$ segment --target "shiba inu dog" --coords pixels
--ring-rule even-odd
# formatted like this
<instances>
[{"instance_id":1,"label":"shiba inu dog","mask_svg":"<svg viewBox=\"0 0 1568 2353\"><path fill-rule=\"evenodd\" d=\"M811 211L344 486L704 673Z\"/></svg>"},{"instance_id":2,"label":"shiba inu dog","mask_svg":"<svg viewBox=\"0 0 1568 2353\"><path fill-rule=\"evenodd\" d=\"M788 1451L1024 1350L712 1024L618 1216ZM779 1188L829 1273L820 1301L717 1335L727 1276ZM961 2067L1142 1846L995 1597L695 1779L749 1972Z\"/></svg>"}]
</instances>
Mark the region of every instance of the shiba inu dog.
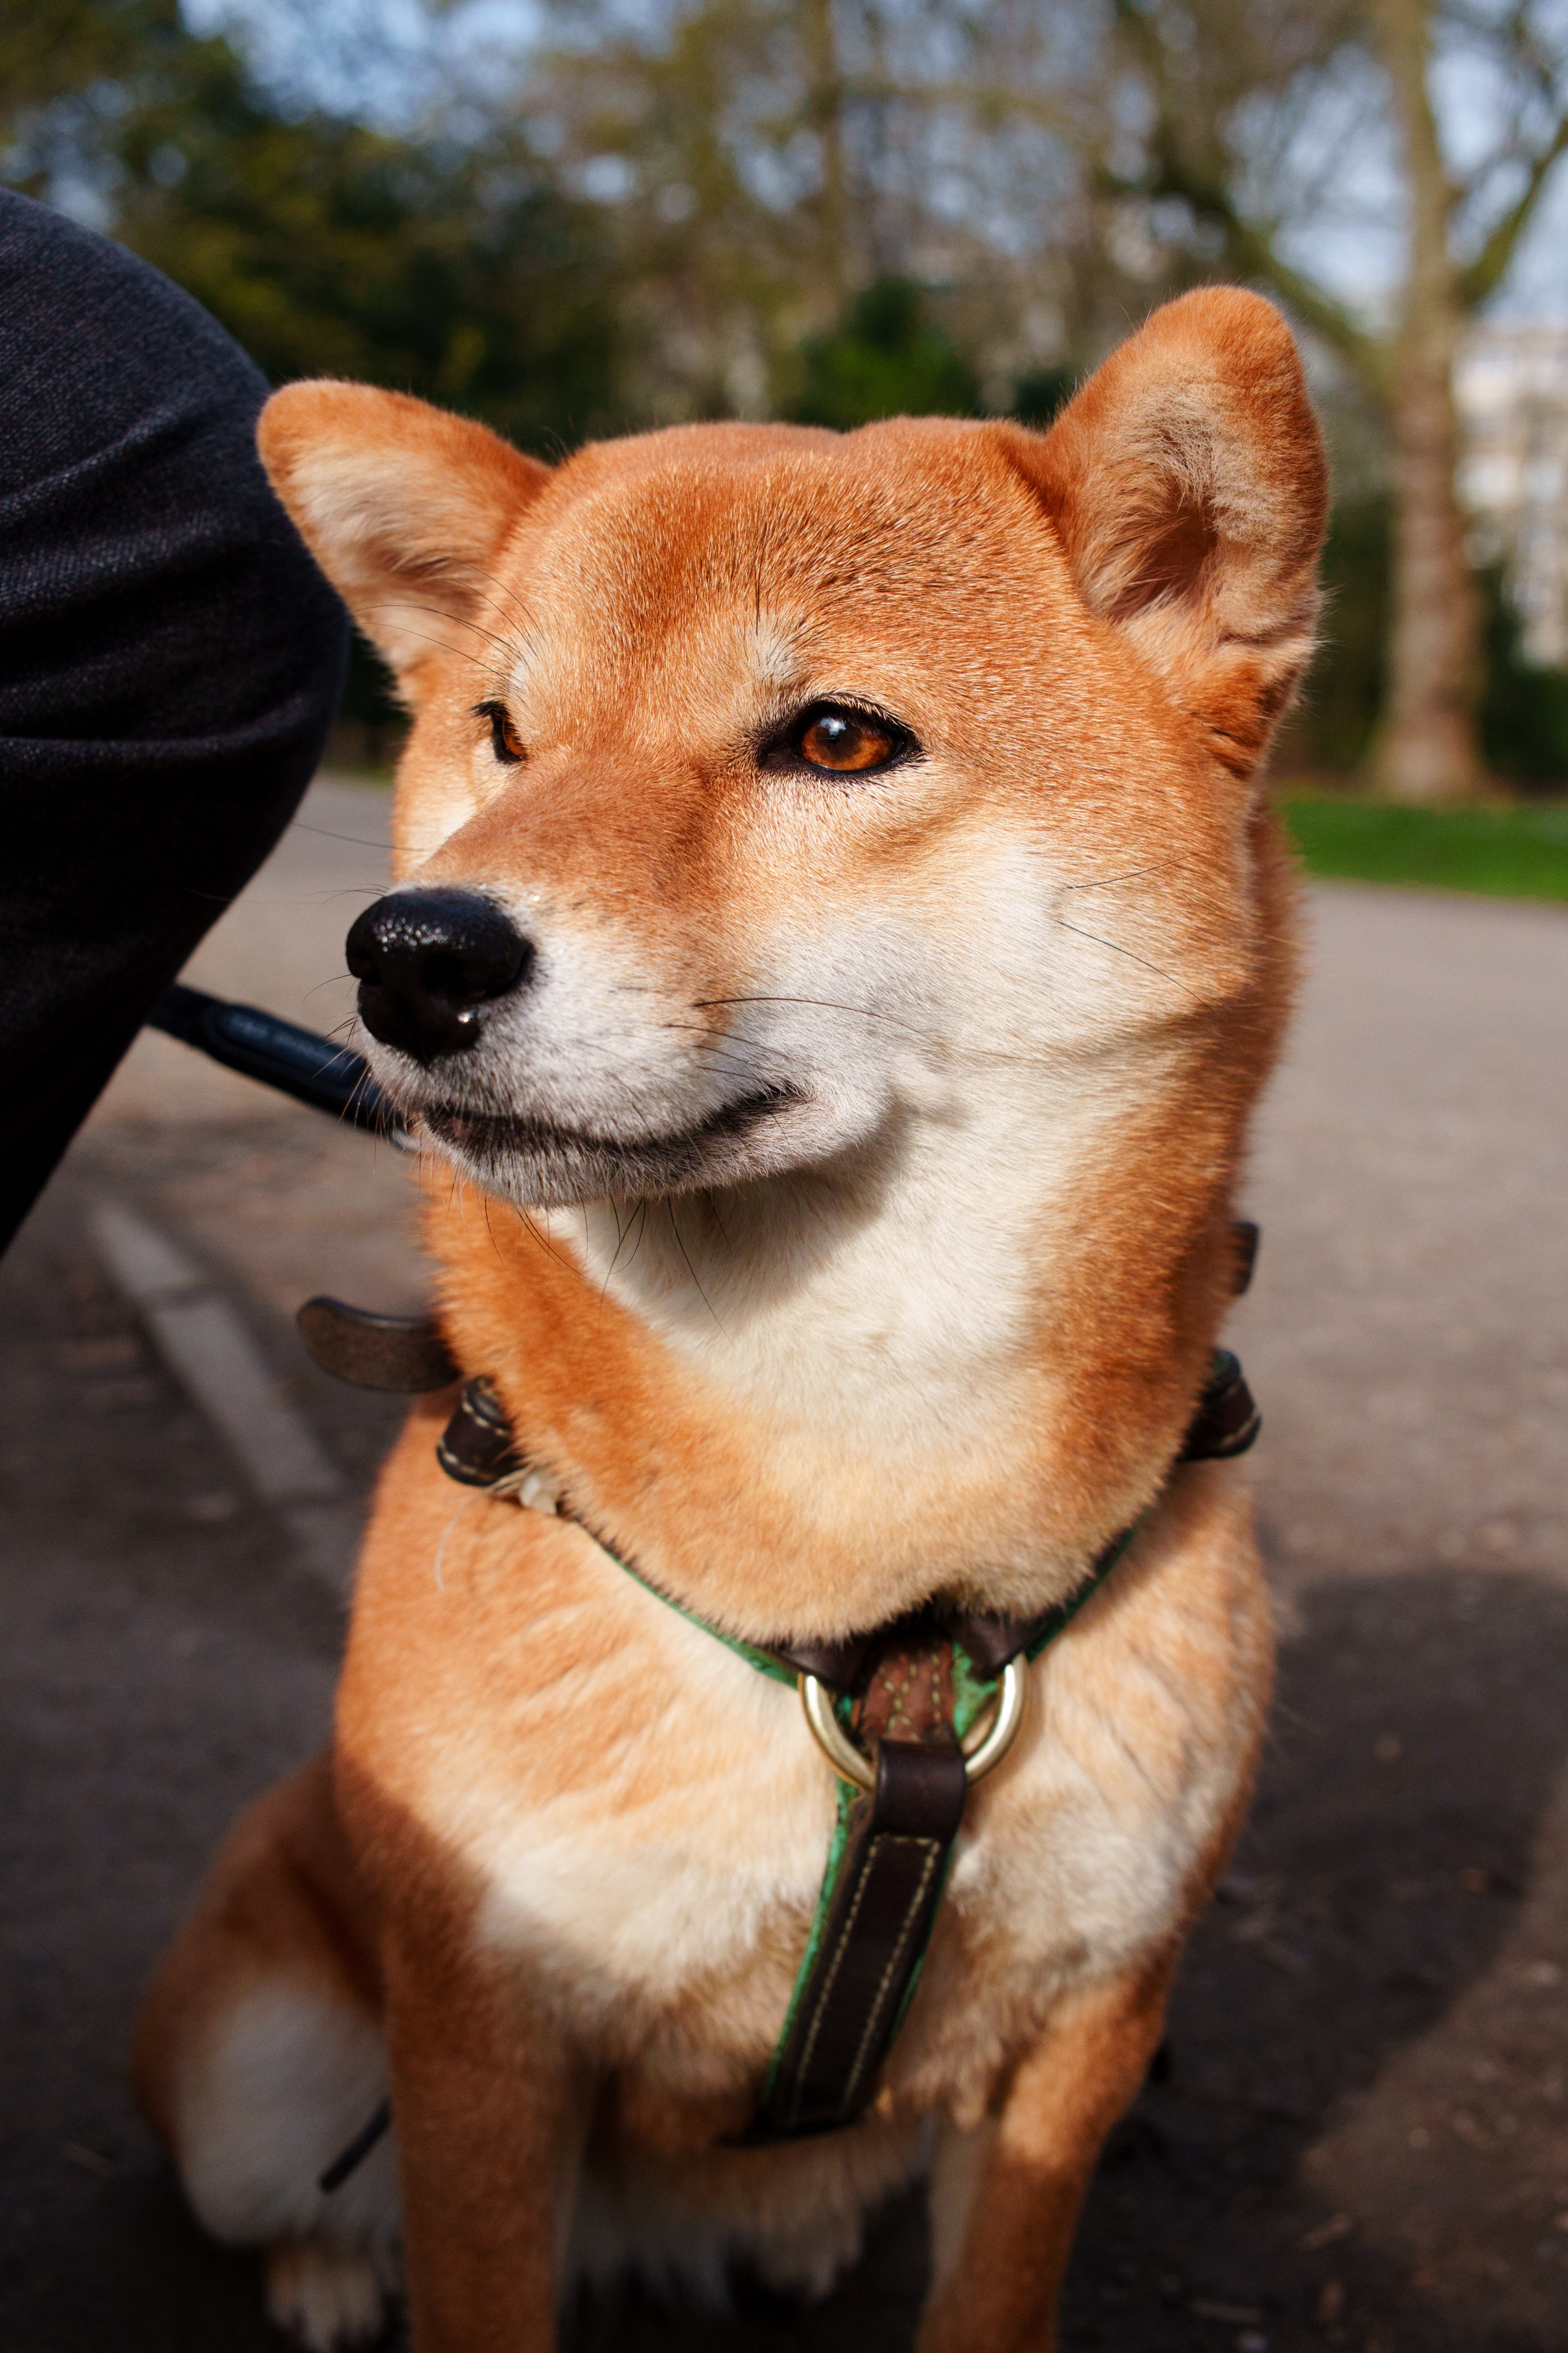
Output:
<instances>
[{"instance_id":1,"label":"shiba inu dog","mask_svg":"<svg viewBox=\"0 0 1568 2353\"><path fill-rule=\"evenodd\" d=\"M293 384L266 409L260 446L284 505L399 680L414 720L396 793L397 886L350 935L374 1076L426 1141L426 1224L450 1356L511 1452L490 1492L454 1488L434 1452L458 1392L418 1404L383 1478L359 1572L332 1748L242 1820L150 1992L137 2035L138 2084L208 2228L266 2250L272 2311L318 2349L373 2334L401 2262L418 2353L548 2348L566 2286L629 2265L713 2287L739 2257L777 2284L825 2292L885 2193L929 2174L934 2265L921 2353L1047 2348L1077 2213L1104 2136L1145 2075L1184 1930L1206 1898L1245 1810L1270 1677L1268 1615L1239 1473L1179 1458L1231 1288L1231 1204L1248 1113L1278 1049L1292 986L1292 880L1257 772L1312 645L1325 462L1289 333L1262 300L1218 289L1158 311L1040 436L1006 422L895 421L853 432L711 425L588 447L553 470L416 400L344 383ZM837 1798L859 1755L878 1794L875 1856ZM1012 1748L982 1782L962 1751L994 1735L1004 1693ZM897 1915L867 1977L871 1916L897 1880ZM784 1680L804 1658L819 1740Z\"/></svg>"}]
</instances>

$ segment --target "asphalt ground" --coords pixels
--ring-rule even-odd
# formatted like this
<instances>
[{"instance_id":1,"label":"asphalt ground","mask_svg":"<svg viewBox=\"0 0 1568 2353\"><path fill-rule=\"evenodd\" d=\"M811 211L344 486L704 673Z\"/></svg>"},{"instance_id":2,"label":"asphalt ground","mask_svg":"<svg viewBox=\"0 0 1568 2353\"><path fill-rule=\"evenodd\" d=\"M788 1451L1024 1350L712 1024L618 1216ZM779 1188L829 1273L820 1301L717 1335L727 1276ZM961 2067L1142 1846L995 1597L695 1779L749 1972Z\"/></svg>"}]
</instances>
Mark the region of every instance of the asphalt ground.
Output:
<instances>
[{"instance_id":1,"label":"asphalt ground","mask_svg":"<svg viewBox=\"0 0 1568 2353\"><path fill-rule=\"evenodd\" d=\"M1093 2191L1066 2300L1068 2353L1258 2353L1342 2344L1365 2353L1512 2353L1568 2347L1568 1240L1562 1199L1568 1144L1568 913L1338 885L1312 892L1313 965L1289 1061L1268 1103L1246 1204L1265 1228L1258 1277L1233 1333L1267 1416L1255 1473L1283 1637L1280 1688L1259 1795L1233 1873L1193 1940L1172 2015L1168 2068L1115 2134ZM317 1288L382 1306L416 1301L425 1282L396 1155L145 1038L0 1270L0 1472L5 1506L0 1715L0 2353L258 2353L279 2343L261 2319L255 2267L197 2233L123 2090L123 2049L139 1988L233 1813L322 1736L342 1623L338 1605L158 1357L93 1253L89 1219L105 1198L136 1208L212 1275L356 1495L363 1494L401 1408L318 1377L292 1337L292 1307ZM338 942L384 873L384 797L327 785L188 976L324 1029L344 1012ZM795 2313L742 2291L730 2316L665 2314L636 2299L574 2316L575 2351L891 2353L909 2345L925 2260L918 2213L908 2204L883 2218L860 2268L826 2306Z\"/></svg>"}]
</instances>

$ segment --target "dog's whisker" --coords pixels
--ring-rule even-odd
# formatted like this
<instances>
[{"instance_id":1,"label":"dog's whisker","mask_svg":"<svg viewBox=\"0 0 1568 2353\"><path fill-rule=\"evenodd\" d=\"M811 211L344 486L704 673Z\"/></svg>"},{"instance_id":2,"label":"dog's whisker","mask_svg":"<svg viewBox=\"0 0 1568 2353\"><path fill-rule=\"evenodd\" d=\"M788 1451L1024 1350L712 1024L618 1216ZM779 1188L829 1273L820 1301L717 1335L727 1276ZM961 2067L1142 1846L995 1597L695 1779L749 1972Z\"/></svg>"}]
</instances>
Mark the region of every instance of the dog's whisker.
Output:
<instances>
[{"instance_id":1,"label":"dog's whisker","mask_svg":"<svg viewBox=\"0 0 1568 2353\"><path fill-rule=\"evenodd\" d=\"M605 1272L600 1293L601 1308L607 1297L609 1287L637 1215L636 1208L627 1215L623 1222L620 1205L612 1203L611 1208L616 1229L616 1247Z\"/></svg>"},{"instance_id":2,"label":"dog's whisker","mask_svg":"<svg viewBox=\"0 0 1568 2353\"><path fill-rule=\"evenodd\" d=\"M498 667L482 662L478 656L426 633L405 628L402 633L418 642L429 645L453 660L465 661L479 670L481 675L499 686L504 683L504 675Z\"/></svg>"},{"instance_id":3,"label":"dog's whisker","mask_svg":"<svg viewBox=\"0 0 1568 2353\"><path fill-rule=\"evenodd\" d=\"M667 1195L665 1198L672 1236L699 1296L712 1320L716 1328L722 1334L724 1328L712 1306L693 1265L679 1227L674 1197Z\"/></svg>"},{"instance_id":4,"label":"dog's whisker","mask_svg":"<svg viewBox=\"0 0 1568 2353\"><path fill-rule=\"evenodd\" d=\"M1117 883L1140 879L1171 866L1187 864L1191 861L1173 856L1150 864L1082 883L1060 885L1063 893L1092 891L1113 886Z\"/></svg>"},{"instance_id":5,"label":"dog's whisker","mask_svg":"<svg viewBox=\"0 0 1568 2353\"><path fill-rule=\"evenodd\" d=\"M308 833L318 838L331 839L349 846L364 847L374 850L385 851L391 847L387 841L373 841L364 838L343 835L329 828L296 818L291 819L288 829L291 832ZM330 895L342 895L338 892Z\"/></svg>"},{"instance_id":6,"label":"dog's whisker","mask_svg":"<svg viewBox=\"0 0 1568 2353\"><path fill-rule=\"evenodd\" d=\"M1070 923L1059 916L1054 916L1052 920L1062 929L1074 933L1112 952L1122 955L1167 980L1173 983L1176 976L1132 951Z\"/></svg>"},{"instance_id":7,"label":"dog's whisker","mask_svg":"<svg viewBox=\"0 0 1568 2353\"><path fill-rule=\"evenodd\" d=\"M911 1038L938 1049L945 1058L961 1064L1042 1070L1053 1067L1048 1057L981 1049L941 1038L939 1033L870 1008L804 997L750 996L694 1001L697 1006L744 1005L795 1005L845 1012L870 1020L883 1020L904 1030Z\"/></svg>"},{"instance_id":8,"label":"dog's whisker","mask_svg":"<svg viewBox=\"0 0 1568 2353\"><path fill-rule=\"evenodd\" d=\"M421 613L426 617L468 629L483 638L516 660L521 650L514 640L488 628L469 617L456 613L440 607L428 607L410 601L395 605L384 604L377 609L399 609Z\"/></svg>"},{"instance_id":9,"label":"dog's whisker","mask_svg":"<svg viewBox=\"0 0 1568 2353\"><path fill-rule=\"evenodd\" d=\"M471 576L488 581L501 590L502 594L515 607L531 637L527 650L532 650L538 644L536 617L510 585L483 565L471 563L465 567ZM487 599L487 607L495 610L493 600Z\"/></svg>"}]
</instances>

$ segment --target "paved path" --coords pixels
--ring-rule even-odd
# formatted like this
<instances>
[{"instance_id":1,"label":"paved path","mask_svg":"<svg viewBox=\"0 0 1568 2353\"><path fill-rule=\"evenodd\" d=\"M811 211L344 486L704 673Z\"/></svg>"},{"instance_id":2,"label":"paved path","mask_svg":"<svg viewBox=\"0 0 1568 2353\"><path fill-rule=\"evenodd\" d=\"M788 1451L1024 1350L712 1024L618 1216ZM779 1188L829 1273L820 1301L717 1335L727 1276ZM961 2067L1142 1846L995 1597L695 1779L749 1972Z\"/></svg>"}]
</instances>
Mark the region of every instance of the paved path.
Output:
<instances>
[{"instance_id":1,"label":"paved path","mask_svg":"<svg viewBox=\"0 0 1568 2353\"><path fill-rule=\"evenodd\" d=\"M1568 2346L1568 914L1343 887L1313 893L1314 965L1289 1065L1268 1102L1249 1198L1266 1229L1258 1282L1236 1326L1268 1421L1258 1474L1284 1632L1281 1692L1260 1799L1237 1870L1194 1940L1172 2021L1173 2069L1119 2132L1094 2193L1068 2300L1066 2353L1349 2346L1367 2353L1514 2353ZM205 2246L187 2224L119 2084L134 1993L220 1829L247 1795L306 1751L324 1725L339 1630L334 1609L107 1287L85 1239L91 1204L110 1190L177 1235L232 1296L285 1390L361 1493L397 1409L317 1380L292 1342L287 1314L310 1288L388 1303L419 1296L425 1275L407 1223L407 1172L390 1154L145 1039L0 1272L1 1465L7 1522L0 1948L7 2017L0 2031L0 2346L5 2353L263 2353L250 2265ZM192 968L192 977L325 1028L342 928L382 878L383 797L329 786ZM922 2257L915 2216L891 2215L859 2274L827 2311L802 2317L759 2306L725 2324L626 2309L578 2316L578 2348L889 2353L908 2344Z\"/></svg>"}]
</instances>

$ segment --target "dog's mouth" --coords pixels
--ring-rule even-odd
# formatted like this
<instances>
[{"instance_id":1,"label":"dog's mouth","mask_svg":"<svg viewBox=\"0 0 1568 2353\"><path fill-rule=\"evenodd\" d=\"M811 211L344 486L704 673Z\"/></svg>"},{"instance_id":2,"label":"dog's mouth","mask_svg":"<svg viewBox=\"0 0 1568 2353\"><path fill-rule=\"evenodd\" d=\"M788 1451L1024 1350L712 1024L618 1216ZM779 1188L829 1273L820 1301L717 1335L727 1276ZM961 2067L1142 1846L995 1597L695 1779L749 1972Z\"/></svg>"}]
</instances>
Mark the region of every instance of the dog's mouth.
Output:
<instances>
[{"instance_id":1,"label":"dog's mouth","mask_svg":"<svg viewBox=\"0 0 1568 2353\"><path fill-rule=\"evenodd\" d=\"M435 1144L469 1168L489 1189L538 1206L565 1206L594 1198L636 1199L721 1182L741 1173L744 1141L763 1124L805 1101L798 1087L779 1084L758 1090L724 1105L688 1129L646 1137L624 1138L563 1126L531 1114L482 1113L442 1104L424 1109L421 1123Z\"/></svg>"}]
</instances>

